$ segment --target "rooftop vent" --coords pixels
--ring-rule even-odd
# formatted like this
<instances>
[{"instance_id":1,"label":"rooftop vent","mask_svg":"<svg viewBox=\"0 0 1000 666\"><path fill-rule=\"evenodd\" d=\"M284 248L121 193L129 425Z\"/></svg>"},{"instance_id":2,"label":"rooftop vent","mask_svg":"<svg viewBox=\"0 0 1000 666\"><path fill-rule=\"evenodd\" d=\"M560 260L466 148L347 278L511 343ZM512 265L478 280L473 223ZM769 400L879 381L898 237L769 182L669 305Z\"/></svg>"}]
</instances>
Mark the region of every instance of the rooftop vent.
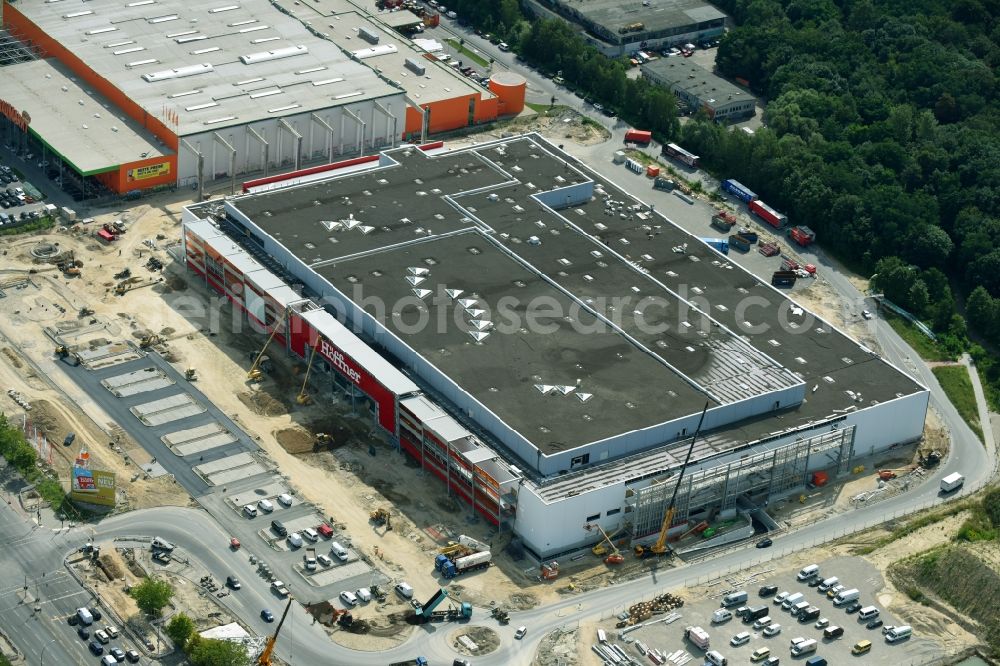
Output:
<instances>
[{"instance_id":1,"label":"rooftop vent","mask_svg":"<svg viewBox=\"0 0 1000 666\"><path fill-rule=\"evenodd\" d=\"M212 64L208 63L202 63L173 69L143 74L142 77L146 82L155 82L172 79L182 78L207 73L214 71Z\"/></svg>"},{"instance_id":2,"label":"rooftop vent","mask_svg":"<svg viewBox=\"0 0 1000 666\"><path fill-rule=\"evenodd\" d=\"M298 45L280 49L243 55L238 58L246 65L304 55L308 53L308 48L303 45Z\"/></svg>"}]
</instances>

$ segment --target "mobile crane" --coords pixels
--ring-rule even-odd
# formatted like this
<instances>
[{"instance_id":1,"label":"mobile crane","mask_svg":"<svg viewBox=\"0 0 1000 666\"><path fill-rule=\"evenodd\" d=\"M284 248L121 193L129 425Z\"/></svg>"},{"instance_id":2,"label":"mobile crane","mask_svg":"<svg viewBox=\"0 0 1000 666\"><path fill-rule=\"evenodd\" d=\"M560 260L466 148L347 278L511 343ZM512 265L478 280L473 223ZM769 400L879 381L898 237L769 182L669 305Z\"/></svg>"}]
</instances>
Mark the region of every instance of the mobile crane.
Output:
<instances>
[{"instance_id":1,"label":"mobile crane","mask_svg":"<svg viewBox=\"0 0 1000 666\"><path fill-rule=\"evenodd\" d=\"M281 325L281 320L276 320L272 330L263 347L256 357L247 374L248 379L253 382L260 381L263 376L260 365L271 342L277 333Z\"/></svg>"},{"instance_id":2,"label":"mobile crane","mask_svg":"<svg viewBox=\"0 0 1000 666\"><path fill-rule=\"evenodd\" d=\"M691 440L683 466L678 474L669 505L663 520L657 541L651 546L647 547L640 545L633 547L636 557L642 558L666 555L670 550L666 543L668 532L671 526L675 511L675 501L684 473L692 455L695 443L700 432L709 404L706 403L695 432Z\"/></svg>"},{"instance_id":3,"label":"mobile crane","mask_svg":"<svg viewBox=\"0 0 1000 666\"><path fill-rule=\"evenodd\" d=\"M257 663L258 666L271 666L272 663L271 658L275 645L276 641L294 599L290 595L285 609L273 635L268 638L265 648L259 657Z\"/></svg>"},{"instance_id":4,"label":"mobile crane","mask_svg":"<svg viewBox=\"0 0 1000 666\"><path fill-rule=\"evenodd\" d=\"M316 346L313 346L309 359L304 378L300 391L296 398L296 402L300 405L305 405L310 404L312 400L306 391L306 389L316 351Z\"/></svg>"}]
</instances>

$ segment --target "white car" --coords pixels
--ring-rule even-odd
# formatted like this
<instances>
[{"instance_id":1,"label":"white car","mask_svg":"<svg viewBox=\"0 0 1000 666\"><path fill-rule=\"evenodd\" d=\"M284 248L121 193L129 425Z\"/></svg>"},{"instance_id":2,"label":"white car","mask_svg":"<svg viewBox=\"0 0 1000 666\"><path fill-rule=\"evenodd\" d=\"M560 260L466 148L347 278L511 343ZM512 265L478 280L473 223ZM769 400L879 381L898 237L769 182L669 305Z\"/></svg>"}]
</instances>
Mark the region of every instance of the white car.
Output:
<instances>
[{"instance_id":1,"label":"white car","mask_svg":"<svg viewBox=\"0 0 1000 666\"><path fill-rule=\"evenodd\" d=\"M253 518L257 516L258 512L257 507L252 504L248 504L243 507L243 511L249 518Z\"/></svg>"},{"instance_id":2,"label":"white car","mask_svg":"<svg viewBox=\"0 0 1000 666\"><path fill-rule=\"evenodd\" d=\"M102 644L108 644L110 640L109 636L107 634L104 630L98 630L94 633L94 637Z\"/></svg>"},{"instance_id":3,"label":"white car","mask_svg":"<svg viewBox=\"0 0 1000 666\"><path fill-rule=\"evenodd\" d=\"M520 626L516 631L514 637L519 640L523 638L526 634L527 630L526 626Z\"/></svg>"},{"instance_id":4,"label":"white car","mask_svg":"<svg viewBox=\"0 0 1000 666\"><path fill-rule=\"evenodd\" d=\"M787 591L782 591L774 597L773 602L776 605L781 605L784 600L791 594Z\"/></svg>"},{"instance_id":5,"label":"white car","mask_svg":"<svg viewBox=\"0 0 1000 666\"><path fill-rule=\"evenodd\" d=\"M768 626L763 630L763 635L767 637L771 637L779 634L782 628L780 624L775 623Z\"/></svg>"},{"instance_id":6,"label":"white car","mask_svg":"<svg viewBox=\"0 0 1000 666\"><path fill-rule=\"evenodd\" d=\"M283 493L277 497L277 501L283 505L287 507L291 506L293 502L292 496L287 493Z\"/></svg>"},{"instance_id":7,"label":"white car","mask_svg":"<svg viewBox=\"0 0 1000 666\"><path fill-rule=\"evenodd\" d=\"M733 637L730 642L733 647L737 647L743 645L747 643L751 640L751 634L748 632L741 632Z\"/></svg>"},{"instance_id":8,"label":"white car","mask_svg":"<svg viewBox=\"0 0 1000 666\"><path fill-rule=\"evenodd\" d=\"M819 619L815 624L815 628L819 629L823 629L829 625L829 619L824 617Z\"/></svg>"},{"instance_id":9,"label":"white car","mask_svg":"<svg viewBox=\"0 0 1000 666\"><path fill-rule=\"evenodd\" d=\"M759 630L770 625L772 623L772 619L768 616L766 616L756 620L753 625L754 630Z\"/></svg>"},{"instance_id":10,"label":"white car","mask_svg":"<svg viewBox=\"0 0 1000 666\"><path fill-rule=\"evenodd\" d=\"M349 591L342 591L339 596L344 603L350 607L356 606L358 604L358 600L357 596L353 593Z\"/></svg>"},{"instance_id":11,"label":"white car","mask_svg":"<svg viewBox=\"0 0 1000 666\"><path fill-rule=\"evenodd\" d=\"M873 316L871 312L867 310L863 310L861 314L864 319L868 320L872 319L872 315Z\"/></svg>"},{"instance_id":12,"label":"white car","mask_svg":"<svg viewBox=\"0 0 1000 666\"><path fill-rule=\"evenodd\" d=\"M303 544L303 539L301 535L297 532L292 532L287 536L287 540L290 545L294 548L300 548Z\"/></svg>"},{"instance_id":13,"label":"white car","mask_svg":"<svg viewBox=\"0 0 1000 666\"><path fill-rule=\"evenodd\" d=\"M107 625L104 630L111 639L117 638L119 635L119 633L115 626Z\"/></svg>"},{"instance_id":14,"label":"white car","mask_svg":"<svg viewBox=\"0 0 1000 666\"><path fill-rule=\"evenodd\" d=\"M269 500L265 499L262 499L258 501L257 505L260 510L265 513L269 513L273 512L274 508L273 504Z\"/></svg>"},{"instance_id":15,"label":"white car","mask_svg":"<svg viewBox=\"0 0 1000 666\"><path fill-rule=\"evenodd\" d=\"M332 566L333 562L331 558L325 554L317 554L317 560L322 566L327 567Z\"/></svg>"}]
</instances>

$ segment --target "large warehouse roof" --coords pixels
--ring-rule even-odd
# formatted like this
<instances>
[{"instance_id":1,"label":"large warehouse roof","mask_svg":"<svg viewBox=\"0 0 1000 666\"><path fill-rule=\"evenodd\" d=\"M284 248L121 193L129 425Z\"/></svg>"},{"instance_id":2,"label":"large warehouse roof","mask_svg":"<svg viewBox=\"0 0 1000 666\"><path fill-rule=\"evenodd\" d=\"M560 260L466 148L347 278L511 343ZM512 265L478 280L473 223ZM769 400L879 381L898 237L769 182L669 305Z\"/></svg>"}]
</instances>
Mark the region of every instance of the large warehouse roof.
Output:
<instances>
[{"instance_id":1,"label":"large warehouse roof","mask_svg":"<svg viewBox=\"0 0 1000 666\"><path fill-rule=\"evenodd\" d=\"M214 3L191 3L178 0L61 0L56 2L18 2L15 8L139 105L160 119L177 118L176 132L185 135L398 94L400 89L350 57L330 41L314 36L296 19L277 10L267 0L220 0Z\"/></svg>"},{"instance_id":2,"label":"large warehouse roof","mask_svg":"<svg viewBox=\"0 0 1000 666\"><path fill-rule=\"evenodd\" d=\"M655 33L674 28L723 19L727 16L704 0L618 0L557 0L558 4L616 35L629 34L621 32L627 27L642 23L642 29L634 31L644 34Z\"/></svg>"},{"instance_id":3,"label":"large warehouse roof","mask_svg":"<svg viewBox=\"0 0 1000 666\"><path fill-rule=\"evenodd\" d=\"M725 79L711 72L689 59L677 57L660 58L641 66L642 74L655 83L662 84L682 91L700 100L704 104L714 108L721 107L735 100L754 102L755 98L749 93Z\"/></svg>"},{"instance_id":4,"label":"large warehouse roof","mask_svg":"<svg viewBox=\"0 0 1000 666\"><path fill-rule=\"evenodd\" d=\"M3 83L1 97L19 111L28 113L32 130L47 146L85 176L115 169L121 165L167 154L154 136L89 87L81 84L55 59L43 59L16 64L2 68Z\"/></svg>"},{"instance_id":5,"label":"large warehouse roof","mask_svg":"<svg viewBox=\"0 0 1000 666\"><path fill-rule=\"evenodd\" d=\"M233 200L232 205L334 287L375 316L400 339L547 455L695 413L705 404L732 404L803 386L804 402L783 413L780 427L769 418L754 427L781 430L922 390L912 380L687 234L543 142L527 137L431 157L409 148L388 153L398 164L333 180ZM560 308L561 316L541 319L547 331L524 324L529 304ZM573 204L571 200L590 185L595 195ZM431 326L416 326L426 316Z\"/></svg>"}]
</instances>

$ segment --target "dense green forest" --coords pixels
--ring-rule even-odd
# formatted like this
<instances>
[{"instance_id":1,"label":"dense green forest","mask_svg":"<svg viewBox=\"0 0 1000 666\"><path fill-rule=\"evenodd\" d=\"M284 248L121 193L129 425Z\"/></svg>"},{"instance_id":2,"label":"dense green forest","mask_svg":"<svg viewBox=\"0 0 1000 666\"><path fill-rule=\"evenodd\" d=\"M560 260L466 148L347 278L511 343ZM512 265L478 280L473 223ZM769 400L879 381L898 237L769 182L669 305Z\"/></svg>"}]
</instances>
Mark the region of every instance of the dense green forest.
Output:
<instances>
[{"instance_id":1,"label":"dense green forest","mask_svg":"<svg viewBox=\"0 0 1000 666\"><path fill-rule=\"evenodd\" d=\"M742 77L767 102L766 127L751 137L698 116L680 126L673 96L641 81L626 78L627 63L605 58L584 42L577 29L561 21L528 20L515 0L451 0L448 4L476 27L502 35L527 62L550 74L560 71L569 86L619 111L621 118L701 155L703 166L720 178L738 178L796 224L807 224L816 231L822 247L864 275L877 275L872 286L929 323L950 354L970 349L991 386L991 401L1000 406L1000 364L978 344L970 344L966 323L988 348L1000 347L1000 247L993 241L1000 238L1000 110L995 70L1000 61L1000 5L999 0L891 0L875 3L870 0L715 0L738 24L722 41L717 55L718 72L729 78Z\"/></svg>"}]
</instances>

